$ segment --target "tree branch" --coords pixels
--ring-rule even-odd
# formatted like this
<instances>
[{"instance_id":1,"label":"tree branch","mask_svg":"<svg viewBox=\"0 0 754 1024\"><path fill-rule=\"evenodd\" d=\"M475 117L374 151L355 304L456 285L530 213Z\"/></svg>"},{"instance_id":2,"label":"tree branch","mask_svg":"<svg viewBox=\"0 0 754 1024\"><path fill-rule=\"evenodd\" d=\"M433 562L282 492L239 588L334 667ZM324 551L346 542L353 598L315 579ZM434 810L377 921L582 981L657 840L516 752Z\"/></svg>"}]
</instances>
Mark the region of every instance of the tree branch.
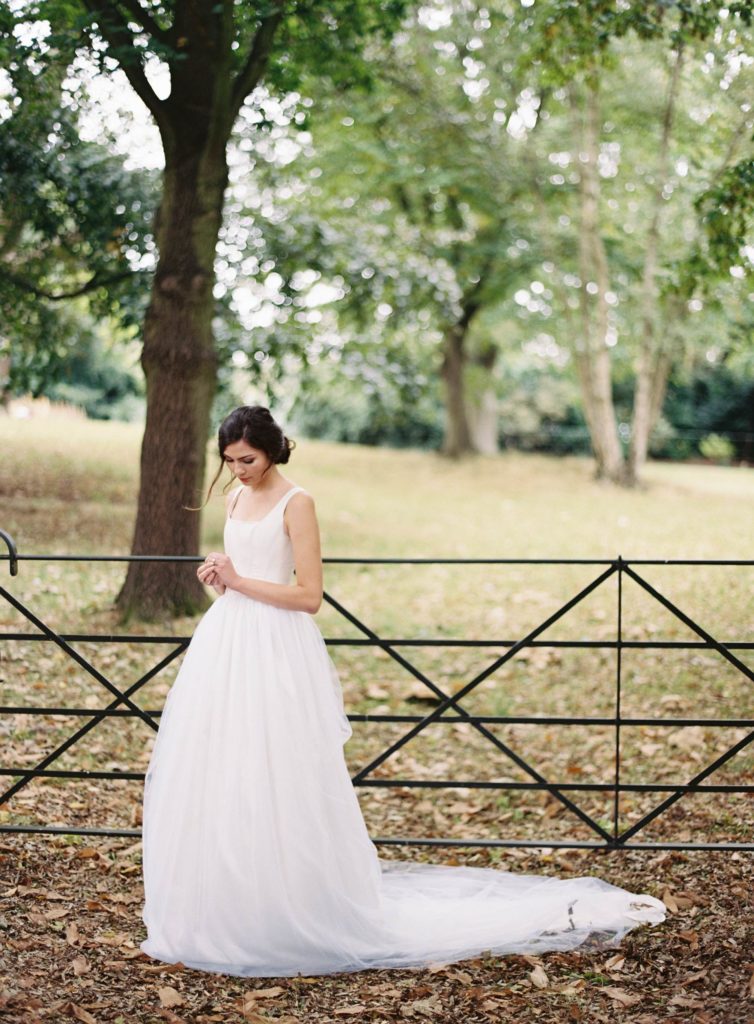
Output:
<instances>
[{"instance_id":1,"label":"tree branch","mask_svg":"<svg viewBox=\"0 0 754 1024\"><path fill-rule=\"evenodd\" d=\"M0 276L22 291L40 298L50 301L62 301L78 297L102 287L110 285L129 278L136 272L131 270L104 277L95 275L78 288L66 292L52 293L0 267Z\"/></svg>"},{"instance_id":2,"label":"tree branch","mask_svg":"<svg viewBox=\"0 0 754 1024\"><path fill-rule=\"evenodd\" d=\"M727 146L725 155L717 168L713 173L706 191L710 191L718 184L725 173L731 166L737 150L741 141L747 134L751 126L751 111L747 110L737 126L732 133Z\"/></svg>"},{"instance_id":3,"label":"tree branch","mask_svg":"<svg viewBox=\"0 0 754 1024\"><path fill-rule=\"evenodd\" d=\"M266 68L275 34L285 12L286 0L275 0L275 11L263 18L255 35L245 63L233 83L230 110L232 120L234 120L244 100L260 81Z\"/></svg>"},{"instance_id":4,"label":"tree branch","mask_svg":"<svg viewBox=\"0 0 754 1024\"><path fill-rule=\"evenodd\" d=\"M462 314L459 322L464 329L468 327L472 320L483 304L481 298L482 293L487 283L495 262L496 254L492 247L488 248L479 272L478 278L463 295L461 300Z\"/></svg>"},{"instance_id":5,"label":"tree branch","mask_svg":"<svg viewBox=\"0 0 754 1024\"><path fill-rule=\"evenodd\" d=\"M157 23L152 15L142 7L139 0L117 0L131 15L135 21L139 23L143 29L160 42L169 46L173 46L174 36L174 31L172 26L168 29L164 29Z\"/></svg>"},{"instance_id":6,"label":"tree branch","mask_svg":"<svg viewBox=\"0 0 754 1024\"><path fill-rule=\"evenodd\" d=\"M118 62L134 90L147 107L154 117L158 127L163 128L165 117L165 104L157 96L145 75L140 54L134 43L133 36L121 14L114 5L100 0L83 0L85 7L95 18L101 34L111 50L110 56ZM116 55L117 50L129 50L133 55L134 61L126 61Z\"/></svg>"}]
</instances>

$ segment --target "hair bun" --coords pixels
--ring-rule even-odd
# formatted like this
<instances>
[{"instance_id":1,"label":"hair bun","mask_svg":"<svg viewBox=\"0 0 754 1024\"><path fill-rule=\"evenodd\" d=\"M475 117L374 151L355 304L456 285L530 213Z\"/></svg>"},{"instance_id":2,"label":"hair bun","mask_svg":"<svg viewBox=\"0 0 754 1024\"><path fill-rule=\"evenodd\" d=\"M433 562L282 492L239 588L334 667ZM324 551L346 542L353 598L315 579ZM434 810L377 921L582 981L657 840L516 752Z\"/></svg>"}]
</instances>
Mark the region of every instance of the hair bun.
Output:
<instances>
[{"instance_id":1,"label":"hair bun","mask_svg":"<svg viewBox=\"0 0 754 1024\"><path fill-rule=\"evenodd\" d=\"M297 444L293 441L284 435L281 453L277 461L280 464L286 464L289 460L290 454Z\"/></svg>"}]
</instances>

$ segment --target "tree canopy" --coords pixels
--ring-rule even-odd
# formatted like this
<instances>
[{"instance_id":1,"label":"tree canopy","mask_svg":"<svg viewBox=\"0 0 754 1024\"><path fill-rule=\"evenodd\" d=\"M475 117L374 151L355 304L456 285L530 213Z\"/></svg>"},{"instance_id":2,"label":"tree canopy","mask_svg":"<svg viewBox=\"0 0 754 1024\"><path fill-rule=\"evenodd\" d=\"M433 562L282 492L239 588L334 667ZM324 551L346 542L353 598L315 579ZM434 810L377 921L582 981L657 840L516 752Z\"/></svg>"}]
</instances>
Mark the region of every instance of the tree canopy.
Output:
<instances>
[{"instance_id":1,"label":"tree canopy","mask_svg":"<svg viewBox=\"0 0 754 1024\"><path fill-rule=\"evenodd\" d=\"M439 445L449 454L493 450L526 420L588 431L600 475L635 483L648 450L660 451L673 430L662 411L685 408L684 384L719 367L748 374L742 352L751 347L751 222L754 215L752 5L744 2L572 0L439 0L418 4L385 0L273 0L244 4L206 0L39 0L2 9L0 31L8 82L0 123L0 302L5 316L4 344L14 340L12 387L42 388L59 371L72 340L102 322L141 343L147 403L135 552L196 550L198 523L186 510L201 498L206 441L222 396L242 399L251 380L312 430L332 430L331 408L344 420L338 436ZM161 179L117 155L112 138L85 139L80 126L86 101L81 62L105 75L122 73L153 118L165 157ZM192 582L138 566L121 595L122 609L157 607L168 593L174 609L195 607L200 598ZM176 474L167 489L161 464L167 445Z\"/></svg>"}]
</instances>

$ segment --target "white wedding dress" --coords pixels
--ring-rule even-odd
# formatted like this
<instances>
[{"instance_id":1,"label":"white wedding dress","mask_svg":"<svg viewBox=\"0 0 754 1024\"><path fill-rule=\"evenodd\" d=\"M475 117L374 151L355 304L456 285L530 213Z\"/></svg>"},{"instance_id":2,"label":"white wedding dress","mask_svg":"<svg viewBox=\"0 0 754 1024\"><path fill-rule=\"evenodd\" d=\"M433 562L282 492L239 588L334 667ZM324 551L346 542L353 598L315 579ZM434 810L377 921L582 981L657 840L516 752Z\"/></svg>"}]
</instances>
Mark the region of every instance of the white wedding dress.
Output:
<instances>
[{"instance_id":1,"label":"white wedding dress","mask_svg":"<svg viewBox=\"0 0 754 1024\"><path fill-rule=\"evenodd\" d=\"M165 704L145 782L143 832L144 920L148 934L140 949L160 961L237 976L277 977L449 963L490 951L499 954L573 949L588 940L614 946L634 926L663 921L665 904L649 895L634 895L593 877L566 879L521 875L496 869L381 861L367 831L341 748L351 733L336 672L316 623L308 613L282 609L227 589L201 618ZM241 575L290 584L293 570L292 547L283 527L284 506L301 487L292 487L261 521L225 520L225 550Z\"/></svg>"}]
</instances>

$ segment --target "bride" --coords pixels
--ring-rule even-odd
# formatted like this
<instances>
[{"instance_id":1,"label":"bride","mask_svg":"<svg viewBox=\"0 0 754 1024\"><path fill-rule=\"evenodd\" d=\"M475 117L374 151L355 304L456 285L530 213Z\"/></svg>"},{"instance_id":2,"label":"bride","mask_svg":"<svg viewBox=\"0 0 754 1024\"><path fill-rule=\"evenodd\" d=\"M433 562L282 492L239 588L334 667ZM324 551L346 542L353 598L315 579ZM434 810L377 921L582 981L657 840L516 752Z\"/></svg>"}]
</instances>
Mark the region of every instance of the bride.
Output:
<instances>
[{"instance_id":1,"label":"bride","mask_svg":"<svg viewBox=\"0 0 754 1024\"><path fill-rule=\"evenodd\" d=\"M228 415L218 430L220 464L208 494L226 465L239 483L225 500L224 551L210 551L196 575L219 595L199 622L166 702L145 779L143 836L144 920L148 933L140 948L156 960L229 975L273 977L417 966L458 961L488 951L499 954L573 949L583 944L615 945L636 925L664 921L664 903L648 895L635 895L593 877L565 879L514 874L496 869L381 860L368 834L344 758L343 745L352 733L335 669L313 617L321 605L323 588L319 532L313 497L279 472L294 446L264 406L241 406Z\"/></svg>"}]
</instances>

